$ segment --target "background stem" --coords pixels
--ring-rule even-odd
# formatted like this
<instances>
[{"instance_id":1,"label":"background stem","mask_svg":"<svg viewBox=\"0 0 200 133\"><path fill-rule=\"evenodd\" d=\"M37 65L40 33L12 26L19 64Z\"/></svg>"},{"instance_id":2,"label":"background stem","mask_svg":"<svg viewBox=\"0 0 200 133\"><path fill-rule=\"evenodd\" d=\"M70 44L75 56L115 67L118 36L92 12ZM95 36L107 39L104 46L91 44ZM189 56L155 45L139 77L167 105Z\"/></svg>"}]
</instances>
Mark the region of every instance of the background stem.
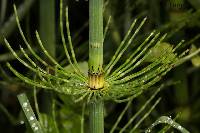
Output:
<instances>
[{"instance_id":1,"label":"background stem","mask_svg":"<svg viewBox=\"0 0 200 133\"><path fill-rule=\"evenodd\" d=\"M56 52L55 43L56 43L55 38L56 37L55 32L55 0L41 0L39 1L40 7L40 15L39 13L40 21L40 25L39 30L41 39L44 45L44 46L48 52L49 52L52 57L55 57ZM49 114L51 113L52 101L52 93L50 92L44 91L46 92L42 93L42 102L41 111L46 113Z\"/></svg>"},{"instance_id":2,"label":"background stem","mask_svg":"<svg viewBox=\"0 0 200 133\"><path fill-rule=\"evenodd\" d=\"M38 1L40 2L40 25L39 30L41 39L44 45L44 46L51 55L51 56L55 57L55 36L56 38L55 31L55 0L42 0Z\"/></svg>"}]
</instances>

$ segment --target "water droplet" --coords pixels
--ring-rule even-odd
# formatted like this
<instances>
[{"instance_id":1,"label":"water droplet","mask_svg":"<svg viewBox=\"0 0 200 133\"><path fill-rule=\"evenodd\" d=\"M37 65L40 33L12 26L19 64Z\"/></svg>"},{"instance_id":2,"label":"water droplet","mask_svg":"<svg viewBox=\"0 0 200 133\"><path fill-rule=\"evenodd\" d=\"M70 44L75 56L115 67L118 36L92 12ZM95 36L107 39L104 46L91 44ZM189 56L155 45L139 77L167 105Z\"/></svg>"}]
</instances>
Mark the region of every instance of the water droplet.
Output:
<instances>
[{"instance_id":1,"label":"water droplet","mask_svg":"<svg viewBox=\"0 0 200 133\"><path fill-rule=\"evenodd\" d=\"M25 110L28 112L31 110L27 109Z\"/></svg>"},{"instance_id":2,"label":"water droplet","mask_svg":"<svg viewBox=\"0 0 200 133\"><path fill-rule=\"evenodd\" d=\"M20 121L20 124L24 124L24 121Z\"/></svg>"},{"instance_id":3,"label":"water droplet","mask_svg":"<svg viewBox=\"0 0 200 133\"><path fill-rule=\"evenodd\" d=\"M80 87L81 86L85 85L83 83L79 83Z\"/></svg>"},{"instance_id":4,"label":"water droplet","mask_svg":"<svg viewBox=\"0 0 200 133\"><path fill-rule=\"evenodd\" d=\"M28 105L27 101L26 103L25 101L23 104L23 108L24 106L26 108Z\"/></svg>"},{"instance_id":5,"label":"water droplet","mask_svg":"<svg viewBox=\"0 0 200 133\"><path fill-rule=\"evenodd\" d=\"M33 129L36 125L34 122L32 125Z\"/></svg>"},{"instance_id":6,"label":"water droplet","mask_svg":"<svg viewBox=\"0 0 200 133\"><path fill-rule=\"evenodd\" d=\"M179 128L177 129L182 130L182 127L180 126L177 127Z\"/></svg>"},{"instance_id":7,"label":"water droplet","mask_svg":"<svg viewBox=\"0 0 200 133\"><path fill-rule=\"evenodd\" d=\"M35 119L34 118L32 115L29 119L30 121Z\"/></svg>"},{"instance_id":8,"label":"water droplet","mask_svg":"<svg viewBox=\"0 0 200 133\"><path fill-rule=\"evenodd\" d=\"M150 133L152 131L149 129L147 129L146 133Z\"/></svg>"},{"instance_id":9,"label":"water droplet","mask_svg":"<svg viewBox=\"0 0 200 133\"><path fill-rule=\"evenodd\" d=\"M37 131L38 129L38 127L35 127L34 130Z\"/></svg>"}]
</instances>

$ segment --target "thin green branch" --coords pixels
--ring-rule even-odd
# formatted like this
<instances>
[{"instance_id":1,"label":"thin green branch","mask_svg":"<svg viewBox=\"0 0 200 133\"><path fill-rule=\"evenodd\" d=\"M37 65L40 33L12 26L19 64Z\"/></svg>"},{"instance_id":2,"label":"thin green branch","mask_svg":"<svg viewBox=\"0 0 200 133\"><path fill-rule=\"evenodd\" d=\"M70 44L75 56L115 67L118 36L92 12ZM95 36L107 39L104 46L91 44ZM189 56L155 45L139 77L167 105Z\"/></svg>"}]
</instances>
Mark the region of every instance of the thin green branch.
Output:
<instances>
[{"instance_id":1,"label":"thin green branch","mask_svg":"<svg viewBox=\"0 0 200 133\"><path fill-rule=\"evenodd\" d=\"M134 52L130 55L128 59L126 59L126 61L121 65L120 66L119 68L118 68L113 72L112 73L110 76L112 76L118 73L119 73L120 70L130 63L130 62L133 58L142 48L150 39L154 34L156 32L152 32L145 40ZM154 40L157 38L155 37L159 35L155 35L154 39L155 38Z\"/></svg>"},{"instance_id":2,"label":"thin green branch","mask_svg":"<svg viewBox=\"0 0 200 133\"><path fill-rule=\"evenodd\" d=\"M126 43L123 49L119 48L121 49L119 53L115 59L114 59L113 63L109 66L108 70L104 70L106 71L106 74L104 75L108 75L111 71L114 66L119 60L125 51L132 42L135 37L140 30L144 24L147 18L144 18L143 20L137 28L134 33L128 41L127 44Z\"/></svg>"},{"instance_id":3,"label":"thin green branch","mask_svg":"<svg viewBox=\"0 0 200 133\"><path fill-rule=\"evenodd\" d=\"M145 114L137 123L131 130L130 133L133 133L136 129L144 120L144 118L145 120L157 105L160 101L161 99L160 97L152 106L149 110L149 111L145 113Z\"/></svg>"},{"instance_id":4,"label":"thin green branch","mask_svg":"<svg viewBox=\"0 0 200 133\"><path fill-rule=\"evenodd\" d=\"M144 53L148 50L148 49L155 41L159 36L159 33L157 34L156 35L149 43L135 58L134 56L134 59L130 61L131 62L120 71L124 74L122 74L119 76L126 74L131 71L135 68L140 65L143 60L149 55ZM166 35L167 34L163 35L155 45L154 47L155 47L161 43L164 39L165 39ZM136 60L139 59L142 55L144 55L144 57L138 61ZM134 63L136 62L137 63L133 66L130 66Z\"/></svg>"},{"instance_id":5,"label":"thin green branch","mask_svg":"<svg viewBox=\"0 0 200 133\"><path fill-rule=\"evenodd\" d=\"M150 133L155 126L163 123L167 124L175 128L181 132L184 133L189 133L189 131L187 130L179 124L170 118L166 116L162 116L156 120L145 132L146 133Z\"/></svg>"},{"instance_id":6,"label":"thin green branch","mask_svg":"<svg viewBox=\"0 0 200 133\"><path fill-rule=\"evenodd\" d=\"M56 66L62 70L64 70L65 71L63 67L61 66L60 65L47 51L44 47L42 43L39 35L37 31L36 32L36 36L39 44L45 54ZM77 72L77 75L82 81L86 81L87 80L85 76L85 75L78 73Z\"/></svg>"},{"instance_id":7,"label":"thin green branch","mask_svg":"<svg viewBox=\"0 0 200 133\"><path fill-rule=\"evenodd\" d=\"M200 53L200 47L199 49L192 53L182 58L178 61L177 62L175 65L175 67L180 65L194 57L198 54Z\"/></svg>"},{"instance_id":8,"label":"thin green branch","mask_svg":"<svg viewBox=\"0 0 200 133\"><path fill-rule=\"evenodd\" d=\"M119 132L120 133L124 132L128 127L129 125L130 127L130 125L141 113L142 112L144 111L149 104L155 97L158 93L159 91L160 93L160 89L161 88L157 89L154 93L145 103L137 112L137 113L134 114L129 120L126 124Z\"/></svg>"},{"instance_id":9,"label":"thin green branch","mask_svg":"<svg viewBox=\"0 0 200 133\"><path fill-rule=\"evenodd\" d=\"M143 58L141 58L138 62L137 59L138 59L145 53L149 46L150 46L154 43L157 38L158 38L159 34L157 34L144 49L137 55L134 59L130 60L129 64L128 64L117 73L114 73L116 74L112 76L110 80L114 80L113 81L117 79L119 79L124 76L128 73L133 70L141 64L149 55L149 53L145 54ZM162 36L156 44L155 46L159 45L166 36L166 34ZM137 62L136 63L136 64L133 63ZM131 66L132 65L134 66Z\"/></svg>"},{"instance_id":10,"label":"thin green branch","mask_svg":"<svg viewBox=\"0 0 200 133\"><path fill-rule=\"evenodd\" d=\"M162 76L163 76L173 68L173 64L171 65L169 65L161 71L162 70L158 71L160 73L150 73L149 75L135 79L136 80L124 84L116 85L112 86L112 88L110 88L110 92L109 92L112 97L115 97L115 99L123 98L129 96L138 96L138 92L140 94L144 91L149 88L156 83L161 80Z\"/></svg>"},{"instance_id":11,"label":"thin green branch","mask_svg":"<svg viewBox=\"0 0 200 133\"><path fill-rule=\"evenodd\" d=\"M20 79L26 83L30 84L31 85L43 88L50 89L49 87L43 84L41 83L43 82L37 82L30 79L24 76L18 72L8 63L6 64L11 71Z\"/></svg>"},{"instance_id":12,"label":"thin green branch","mask_svg":"<svg viewBox=\"0 0 200 133\"><path fill-rule=\"evenodd\" d=\"M33 132L36 133L43 133L43 131L40 124L37 120L35 115L32 109L28 99L26 95L23 93L17 96L22 108L23 108L23 110L29 123L30 127L31 127Z\"/></svg>"},{"instance_id":13,"label":"thin green branch","mask_svg":"<svg viewBox=\"0 0 200 133\"><path fill-rule=\"evenodd\" d=\"M73 64L72 63L69 53L66 46L66 41L64 36L63 25L63 4L62 0L60 0L60 30L61 34L62 42L65 52L67 58L70 64L74 70L75 71L77 71Z\"/></svg>"},{"instance_id":14,"label":"thin green branch","mask_svg":"<svg viewBox=\"0 0 200 133\"><path fill-rule=\"evenodd\" d=\"M173 53L170 54L166 52L168 51L167 49L160 55L161 56L156 59L158 60L156 60L152 63L146 67L139 71L124 77L124 78L121 79L119 78L120 79L118 83L123 83L128 81L132 79L142 75L146 76L149 74L147 73L152 73L157 71L157 68L159 72L160 68L164 68L165 67L166 69L165 61L167 64L168 62L166 61L169 60L168 57L170 58L171 55L173 55ZM176 61L176 58L172 59L169 59L172 61L170 62L169 63L172 63ZM148 56L148 52L147 54L144 56ZM144 57L140 60L144 61L142 59L146 57ZM142 61L137 61L140 62Z\"/></svg>"},{"instance_id":15,"label":"thin green branch","mask_svg":"<svg viewBox=\"0 0 200 133\"><path fill-rule=\"evenodd\" d=\"M33 91L34 103L36 112L40 123L41 124L42 119L40 115L38 103L37 98L37 91L35 86L33 87ZM35 77L36 79L36 76Z\"/></svg>"},{"instance_id":16,"label":"thin green branch","mask_svg":"<svg viewBox=\"0 0 200 133\"><path fill-rule=\"evenodd\" d=\"M35 52L31 47L26 38L27 37L25 37L20 24L17 11L15 4L14 6L14 10L17 24L20 34L21 35L23 40L25 43L27 47L35 58L39 61L46 66L48 66L48 64L38 56Z\"/></svg>"},{"instance_id":17,"label":"thin green branch","mask_svg":"<svg viewBox=\"0 0 200 133\"><path fill-rule=\"evenodd\" d=\"M71 39L69 26L68 13L68 8L66 8L66 26L67 30L68 40L72 54L72 59L73 59L75 63L75 67L74 64L72 62L71 58L68 51L65 38L64 36L63 25L63 4L62 0L60 2L60 30L61 34L62 42L66 56L69 62L76 74L77 74L85 80L86 80L85 76L84 75L80 70L78 66L78 64L76 60L75 55L73 48Z\"/></svg>"},{"instance_id":18,"label":"thin green branch","mask_svg":"<svg viewBox=\"0 0 200 133\"><path fill-rule=\"evenodd\" d=\"M72 43L71 35L70 34L69 21L68 11L68 7L66 7L65 15L66 17L66 25L68 40L70 49L72 56L73 62L74 60L75 65L79 72L81 72L78 66L78 65L75 55L74 49Z\"/></svg>"},{"instance_id":19,"label":"thin green branch","mask_svg":"<svg viewBox=\"0 0 200 133\"><path fill-rule=\"evenodd\" d=\"M34 67L31 66L19 57L11 47L7 40L5 38L5 43L6 45L14 56L16 57L14 58L17 58L19 62L21 62L24 66L28 68L37 74L39 75L37 76L51 77L53 79L62 81L66 82L70 82L68 80L57 77L52 75L48 73L44 70L36 65L29 57L25 51L24 51L22 47L21 46L21 50L26 58L29 60ZM71 75L68 75L66 72L65 75L67 74L67 76L69 76Z\"/></svg>"},{"instance_id":20,"label":"thin green branch","mask_svg":"<svg viewBox=\"0 0 200 133\"><path fill-rule=\"evenodd\" d=\"M128 103L126 105L122 112L120 114L117 120L114 124L112 128L111 129L110 133L112 133L116 130L117 126L123 117L125 113L128 109L132 102L131 98Z\"/></svg>"},{"instance_id":21,"label":"thin green branch","mask_svg":"<svg viewBox=\"0 0 200 133\"><path fill-rule=\"evenodd\" d=\"M104 30L104 37L103 37L105 41L105 38L107 34L109 27L109 26L111 22L111 16L109 16L106 26Z\"/></svg>"},{"instance_id":22,"label":"thin green branch","mask_svg":"<svg viewBox=\"0 0 200 133\"><path fill-rule=\"evenodd\" d=\"M120 44L112 58L108 64L105 68L104 70L107 71L108 69L113 63L121 50L127 40L135 25L137 21L137 19L135 19L132 23L130 27L123 40Z\"/></svg>"}]
</instances>

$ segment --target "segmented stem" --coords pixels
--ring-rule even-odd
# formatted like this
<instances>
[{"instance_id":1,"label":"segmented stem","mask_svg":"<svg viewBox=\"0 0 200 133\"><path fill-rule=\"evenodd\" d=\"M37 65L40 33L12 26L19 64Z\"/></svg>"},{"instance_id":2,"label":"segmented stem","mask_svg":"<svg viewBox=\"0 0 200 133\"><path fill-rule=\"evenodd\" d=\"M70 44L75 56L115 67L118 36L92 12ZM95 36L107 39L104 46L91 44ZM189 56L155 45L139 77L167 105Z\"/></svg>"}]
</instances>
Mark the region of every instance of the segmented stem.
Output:
<instances>
[{"instance_id":1,"label":"segmented stem","mask_svg":"<svg viewBox=\"0 0 200 133\"><path fill-rule=\"evenodd\" d=\"M102 100L98 100L98 101L91 102L89 106L89 109L90 113L89 111L90 117L89 115L90 119L90 133L104 133L104 112L103 114L104 110L104 102Z\"/></svg>"},{"instance_id":2,"label":"segmented stem","mask_svg":"<svg viewBox=\"0 0 200 133\"><path fill-rule=\"evenodd\" d=\"M89 79L89 88L92 89L100 89L104 87L104 83L103 66L102 68L103 62L103 42L104 38L103 33L103 1L105 0L89 0L89 59L88 63L89 69L88 75ZM90 133L104 133L104 102L103 100L98 98L97 100L92 100L89 104L89 113ZM91 97L93 93L90 93L89 97Z\"/></svg>"},{"instance_id":3,"label":"segmented stem","mask_svg":"<svg viewBox=\"0 0 200 133\"><path fill-rule=\"evenodd\" d=\"M89 75L88 73L89 79L89 87L93 89L99 89L103 88L104 81L103 74L103 67L102 69L103 61L103 0L90 0L89 3L89 60L88 64L89 68Z\"/></svg>"}]
</instances>

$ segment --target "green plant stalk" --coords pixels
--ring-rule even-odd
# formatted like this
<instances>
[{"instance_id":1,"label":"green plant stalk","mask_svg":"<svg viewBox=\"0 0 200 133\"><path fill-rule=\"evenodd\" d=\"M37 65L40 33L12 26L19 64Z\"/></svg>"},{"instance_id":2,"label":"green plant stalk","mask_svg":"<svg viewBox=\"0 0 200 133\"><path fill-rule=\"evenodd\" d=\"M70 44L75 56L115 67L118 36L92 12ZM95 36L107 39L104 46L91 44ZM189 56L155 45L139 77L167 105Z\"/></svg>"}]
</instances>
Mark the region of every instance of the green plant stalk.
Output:
<instances>
[{"instance_id":1,"label":"green plant stalk","mask_svg":"<svg viewBox=\"0 0 200 133\"><path fill-rule=\"evenodd\" d=\"M90 0L89 3L89 71L92 73L102 73L103 71L102 64L103 66L103 0Z\"/></svg>"},{"instance_id":2,"label":"green plant stalk","mask_svg":"<svg viewBox=\"0 0 200 133\"><path fill-rule=\"evenodd\" d=\"M179 81L181 82L180 84L176 84L174 85L175 89L175 96L177 100L178 101L176 102L182 106L188 103L188 90L187 75L185 70L187 65L183 64L177 67L176 68L174 72L174 77L175 81ZM185 0L173 0L169 1L170 9L173 9L169 12L170 16L170 21L173 22L177 21L184 15L185 11L184 12L184 7L186 7L186 5ZM176 40L180 40L184 36L184 32L180 31L179 31L177 35L176 35L174 39ZM177 10L172 10L175 9Z\"/></svg>"},{"instance_id":3,"label":"green plant stalk","mask_svg":"<svg viewBox=\"0 0 200 133\"><path fill-rule=\"evenodd\" d=\"M89 71L88 75L89 79L89 88L92 89L99 89L103 88L104 83L103 70L103 66L102 68L103 62L103 0L90 0L89 3L89 59L88 63ZM104 101L100 99L92 100L89 104L89 109L90 133L104 133Z\"/></svg>"},{"instance_id":4,"label":"green plant stalk","mask_svg":"<svg viewBox=\"0 0 200 133\"><path fill-rule=\"evenodd\" d=\"M188 90L187 75L185 71L183 70L186 70L186 66L187 65L183 64L177 67L176 68L174 72L174 77L175 81L179 81L182 83L177 84L173 87L175 87L175 96L177 100L177 104L181 105L179 106L183 106L187 104L188 104L189 97L188 94Z\"/></svg>"},{"instance_id":5,"label":"green plant stalk","mask_svg":"<svg viewBox=\"0 0 200 133\"><path fill-rule=\"evenodd\" d=\"M40 36L45 48L50 54L54 58L56 53L55 48L56 50L55 45L56 41L55 40L55 5L55 0L41 0L39 1L40 7L40 12L39 16L40 20L39 24L39 30ZM51 97L52 99L52 95L51 92L44 92L42 98L42 111L43 111L49 114L51 113L52 102Z\"/></svg>"},{"instance_id":6,"label":"green plant stalk","mask_svg":"<svg viewBox=\"0 0 200 133\"><path fill-rule=\"evenodd\" d=\"M97 100L99 101L94 101L90 103L89 108L90 126L90 133L104 133L104 101L102 100Z\"/></svg>"},{"instance_id":7,"label":"green plant stalk","mask_svg":"<svg viewBox=\"0 0 200 133\"><path fill-rule=\"evenodd\" d=\"M44 46L48 52L49 52L51 56L55 57L55 0L40 0L40 13L39 17L40 21L39 31L41 39L44 45Z\"/></svg>"},{"instance_id":8,"label":"green plant stalk","mask_svg":"<svg viewBox=\"0 0 200 133\"><path fill-rule=\"evenodd\" d=\"M89 88L96 90L96 89L100 89L104 87L104 82L103 69L102 64L103 66L103 38L104 40L103 33L103 0L92 0L90 1L89 2L89 59L88 64L89 70L88 74L89 80L88 84Z\"/></svg>"},{"instance_id":9,"label":"green plant stalk","mask_svg":"<svg viewBox=\"0 0 200 133\"><path fill-rule=\"evenodd\" d=\"M5 18L6 13L7 1L8 0L2 0L1 2L1 6L0 11L1 9L0 16L0 28L1 26L1 25L3 22Z\"/></svg>"}]
</instances>

